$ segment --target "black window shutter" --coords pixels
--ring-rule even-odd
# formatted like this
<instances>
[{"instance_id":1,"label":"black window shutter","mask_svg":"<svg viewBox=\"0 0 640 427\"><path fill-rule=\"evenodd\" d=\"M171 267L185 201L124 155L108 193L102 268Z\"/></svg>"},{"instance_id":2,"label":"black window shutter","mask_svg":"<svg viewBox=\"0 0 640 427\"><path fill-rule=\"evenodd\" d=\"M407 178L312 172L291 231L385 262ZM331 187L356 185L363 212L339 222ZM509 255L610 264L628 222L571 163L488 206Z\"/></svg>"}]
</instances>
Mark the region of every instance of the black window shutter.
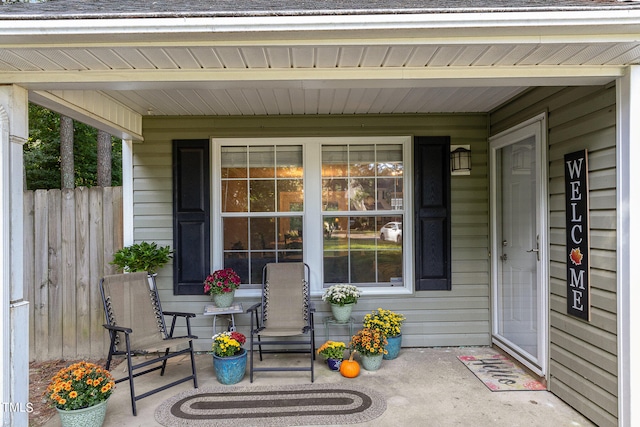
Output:
<instances>
[{"instance_id":1,"label":"black window shutter","mask_svg":"<svg viewBox=\"0 0 640 427\"><path fill-rule=\"evenodd\" d=\"M414 189L415 255L415 269L416 291L433 290L451 290L451 242L450 199L450 137L414 137Z\"/></svg>"},{"instance_id":2,"label":"black window shutter","mask_svg":"<svg viewBox=\"0 0 640 427\"><path fill-rule=\"evenodd\" d=\"M173 221L174 245L175 253L173 262L174 270L174 295L190 295L203 294L203 282L210 271L210 167L209 140L174 140L173 145Z\"/></svg>"}]
</instances>

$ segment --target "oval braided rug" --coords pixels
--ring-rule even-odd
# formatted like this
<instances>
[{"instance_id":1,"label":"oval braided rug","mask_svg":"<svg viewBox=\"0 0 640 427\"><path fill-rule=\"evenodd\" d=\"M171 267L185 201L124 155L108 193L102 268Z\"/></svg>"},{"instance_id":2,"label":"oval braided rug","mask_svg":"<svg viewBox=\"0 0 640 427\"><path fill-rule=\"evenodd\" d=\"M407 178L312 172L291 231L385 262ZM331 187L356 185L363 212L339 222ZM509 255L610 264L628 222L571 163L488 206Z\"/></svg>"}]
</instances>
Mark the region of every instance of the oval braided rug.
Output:
<instances>
[{"instance_id":1,"label":"oval braided rug","mask_svg":"<svg viewBox=\"0 0 640 427\"><path fill-rule=\"evenodd\" d=\"M353 387L342 384L311 384L305 385L271 386L236 386L204 387L183 392L166 400L156 409L155 418L161 424L168 427L179 426L278 426L349 424L359 423L375 419L384 413L386 406L385 398L377 391L362 387Z\"/></svg>"}]
</instances>

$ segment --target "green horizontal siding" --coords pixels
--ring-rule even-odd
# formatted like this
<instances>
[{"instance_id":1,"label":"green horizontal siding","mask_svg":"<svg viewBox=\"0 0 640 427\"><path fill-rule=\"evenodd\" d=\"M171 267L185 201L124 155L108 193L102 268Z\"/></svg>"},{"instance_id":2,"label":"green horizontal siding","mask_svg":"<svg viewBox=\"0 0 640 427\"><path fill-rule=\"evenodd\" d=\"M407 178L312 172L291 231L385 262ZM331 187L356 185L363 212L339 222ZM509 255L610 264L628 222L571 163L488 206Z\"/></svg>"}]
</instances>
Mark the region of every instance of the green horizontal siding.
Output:
<instances>
[{"instance_id":1,"label":"green horizontal siding","mask_svg":"<svg viewBox=\"0 0 640 427\"><path fill-rule=\"evenodd\" d=\"M144 143L134 144L134 236L135 240L152 239L167 244L172 243L171 141L175 139L207 139L211 137L374 136L395 135L450 136L452 145L471 145L473 170L470 176L452 176L452 251L453 285L451 291L420 292L405 296L363 297L355 308L354 317L360 322L364 314L381 306L402 313L408 317L403 330L403 346L469 346L490 344L490 302L489 298L487 138L487 114L453 115L395 115L332 117L326 116L264 117L150 117L143 120ZM201 313L205 304L209 302L208 296L174 296L172 290L171 265L159 271L158 282L164 309ZM194 333L201 338L195 343L198 350L210 350L213 320L209 317L199 316L194 321ZM313 298L317 308L316 323L318 342L325 337L323 318L330 315L329 308L317 295ZM331 338L348 340L348 328L332 327ZM247 332L250 318L244 314L235 316L240 331ZM258 299L238 299L247 307Z\"/></svg>"}]
</instances>

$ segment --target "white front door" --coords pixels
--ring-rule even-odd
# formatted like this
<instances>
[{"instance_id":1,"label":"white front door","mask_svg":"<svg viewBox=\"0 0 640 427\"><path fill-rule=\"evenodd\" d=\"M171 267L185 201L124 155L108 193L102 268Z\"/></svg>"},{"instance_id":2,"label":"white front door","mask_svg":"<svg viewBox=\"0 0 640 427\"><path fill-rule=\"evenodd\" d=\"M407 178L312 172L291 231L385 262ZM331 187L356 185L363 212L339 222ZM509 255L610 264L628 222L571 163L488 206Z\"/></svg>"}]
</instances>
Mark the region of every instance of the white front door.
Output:
<instances>
[{"instance_id":1,"label":"white front door","mask_svg":"<svg viewBox=\"0 0 640 427\"><path fill-rule=\"evenodd\" d=\"M546 240L546 198L543 184L546 178L543 150L543 139L544 117L542 117L492 138L490 143L492 163L492 229L493 251L492 280L493 342L539 374L544 375L546 370L546 306Z\"/></svg>"}]
</instances>

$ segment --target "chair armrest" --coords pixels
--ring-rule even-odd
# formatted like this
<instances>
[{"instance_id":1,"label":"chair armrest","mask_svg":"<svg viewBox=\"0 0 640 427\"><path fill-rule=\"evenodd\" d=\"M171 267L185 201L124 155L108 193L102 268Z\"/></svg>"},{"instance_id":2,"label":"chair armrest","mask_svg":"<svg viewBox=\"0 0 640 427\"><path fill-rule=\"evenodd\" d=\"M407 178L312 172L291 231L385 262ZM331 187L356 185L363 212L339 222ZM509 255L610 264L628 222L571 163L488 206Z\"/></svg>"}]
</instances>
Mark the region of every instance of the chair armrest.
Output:
<instances>
[{"instance_id":1,"label":"chair armrest","mask_svg":"<svg viewBox=\"0 0 640 427\"><path fill-rule=\"evenodd\" d=\"M122 332L128 334L132 333L133 332L131 328L127 328L114 325L104 324L102 326L109 330L112 330L118 332Z\"/></svg>"},{"instance_id":2,"label":"chair armrest","mask_svg":"<svg viewBox=\"0 0 640 427\"><path fill-rule=\"evenodd\" d=\"M163 311L163 315L171 316L175 316L192 318L196 317L196 313L178 312Z\"/></svg>"}]
</instances>

